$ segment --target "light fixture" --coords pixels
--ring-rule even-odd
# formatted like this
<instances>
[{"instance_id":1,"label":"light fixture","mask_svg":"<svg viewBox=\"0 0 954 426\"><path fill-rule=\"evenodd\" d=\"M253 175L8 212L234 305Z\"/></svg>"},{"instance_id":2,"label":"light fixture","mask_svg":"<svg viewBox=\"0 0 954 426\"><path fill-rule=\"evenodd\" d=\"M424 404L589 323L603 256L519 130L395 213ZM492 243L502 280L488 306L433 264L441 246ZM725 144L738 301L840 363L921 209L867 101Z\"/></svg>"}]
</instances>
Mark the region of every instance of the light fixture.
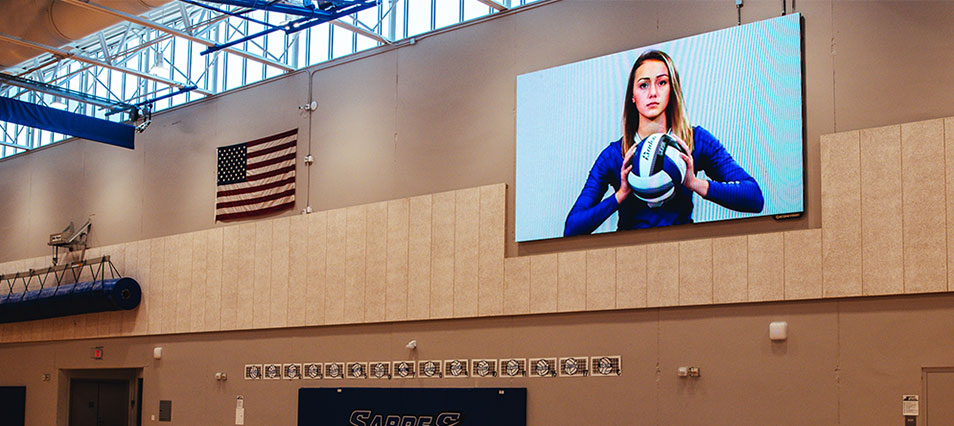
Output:
<instances>
[{"instance_id":1,"label":"light fixture","mask_svg":"<svg viewBox=\"0 0 954 426\"><path fill-rule=\"evenodd\" d=\"M54 96L53 100L49 105L50 107L58 109L67 109L68 107L66 103L64 98L58 96Z\"/></svg>"},{"instance_id":2,"label":"light fixture","mask_svg":"<svg viewBox=\"0 0 954 426\"><path fill-rule=\"evenodd\" d=\"M169 74L170 69L161 50L156 50L155 60L153 66L150 68L149 73L154 75L161 76L165 76Z\"/></svg>"}]
</instances>

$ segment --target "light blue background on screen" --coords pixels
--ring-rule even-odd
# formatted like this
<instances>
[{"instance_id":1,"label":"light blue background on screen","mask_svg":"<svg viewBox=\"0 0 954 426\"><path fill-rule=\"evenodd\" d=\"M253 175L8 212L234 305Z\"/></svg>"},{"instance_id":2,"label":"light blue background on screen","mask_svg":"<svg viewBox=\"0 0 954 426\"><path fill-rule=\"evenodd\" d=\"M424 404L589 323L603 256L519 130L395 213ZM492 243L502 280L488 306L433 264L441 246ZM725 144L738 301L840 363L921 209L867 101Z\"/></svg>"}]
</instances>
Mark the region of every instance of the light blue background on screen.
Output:
<instances>
[{"instance_id":1,"label":"light blue background on screen","mask_svg":"<svg viewBox=\"0 0 954 426\"><path fill-rule=\"evenodd\" d=\"M758 214L735 212L694 196L693 221L702 222L803 211L803 148L800 14L786 16L649 46L517 76L516 147L516 241L525 241L561 237L566 216L581 191L593 162L608 144L620 139L623 96L631 66L642 52L651 49L663 50L672 57L680 77L690 122L710 131L745 170L760 184L765 200L764 210ZM595 233L616 231L617 218L615 213L597 229Z\"/></svg>"}]
</instances>

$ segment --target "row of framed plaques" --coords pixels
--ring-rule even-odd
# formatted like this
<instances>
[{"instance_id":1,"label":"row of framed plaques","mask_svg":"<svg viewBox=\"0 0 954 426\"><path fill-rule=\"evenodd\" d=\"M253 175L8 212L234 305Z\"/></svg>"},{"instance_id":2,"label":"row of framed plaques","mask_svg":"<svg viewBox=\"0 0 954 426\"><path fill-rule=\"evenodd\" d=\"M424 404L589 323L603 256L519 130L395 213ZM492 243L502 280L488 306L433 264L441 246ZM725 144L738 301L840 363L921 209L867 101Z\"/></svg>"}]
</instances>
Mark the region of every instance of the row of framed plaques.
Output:
<instances>
[{"instance_id":1,"label":"row of framed plaques","mask_svg":"<svg viewBox=\"0 0 954 426\"><path fill-rule=\"evenodd\" d=\"M245 364L244 378L248 380L345 379L407 379L420 378L425 379L448 378L491 378L495 377L508 378L530 377L535 378L554 377L617 376L621 374L621 356L580 356L578 357L552 357L534 358L427 360L418 361L404 360L400 361L352 362Z\"/></svg>"}]
</instances>

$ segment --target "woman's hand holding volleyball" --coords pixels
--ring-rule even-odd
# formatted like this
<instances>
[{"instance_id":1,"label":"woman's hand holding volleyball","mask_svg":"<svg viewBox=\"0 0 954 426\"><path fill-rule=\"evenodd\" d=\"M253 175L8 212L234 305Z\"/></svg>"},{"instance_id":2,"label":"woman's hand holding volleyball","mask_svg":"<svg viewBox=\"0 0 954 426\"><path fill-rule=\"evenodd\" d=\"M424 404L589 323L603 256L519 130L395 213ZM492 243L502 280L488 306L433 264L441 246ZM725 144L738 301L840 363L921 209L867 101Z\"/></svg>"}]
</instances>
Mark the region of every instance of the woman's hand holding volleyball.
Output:
<instances>
[{"instance_id":1,"label":"woman's hand holding volleyball","mask_svg":"<svg viewBox=\"0 0 954 426\"><path fill-rule=\"evenodd\" d=\"M628 175L632 170L632 158L635 154L637 146L635 143L626 153L623 160L620 175L620 185L618 190L615 194L618 204L620 204L633 192L628 182Z\"/></svg>"},{"instance_id":2,"label":"woman's hand holding volleyball","mask_svg":"<svg viewBox=\"0 0 954 426\"><path fill-rule=\"evenodd\" d=\"M681 157L686 164L686 171L685 178L683 185L702 196L705 197L707 194L709 186L708 180L697 178L695 174L693 157L684 153L680 153ZM689 147L682 139L675 135L671 135L680 145L685 153L690 153Z\"/></svg>"}]
</instances>

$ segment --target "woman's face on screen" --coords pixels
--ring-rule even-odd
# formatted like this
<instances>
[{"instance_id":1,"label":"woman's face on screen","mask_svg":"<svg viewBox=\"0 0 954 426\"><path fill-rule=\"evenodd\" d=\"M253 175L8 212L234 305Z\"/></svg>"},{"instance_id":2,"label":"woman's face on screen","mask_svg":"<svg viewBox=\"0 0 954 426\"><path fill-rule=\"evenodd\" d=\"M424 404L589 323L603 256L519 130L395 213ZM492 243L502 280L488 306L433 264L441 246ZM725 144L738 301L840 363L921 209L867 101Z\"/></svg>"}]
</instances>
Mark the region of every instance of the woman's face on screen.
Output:
<instances>
[{"instance_id":1,"label":"woman's face on screen","mask_svg":"<svg viewBox=\"0 0 954 426\"><path fill-rule=\"evenodd\" d=\"M667 108L670 95L670 80L668 68L664 62L657 60L651 59L645 61L637 68L633 88L633 101L641 117L646 119L653 120L660 116Z\"/></svg>"}]
</instances>

